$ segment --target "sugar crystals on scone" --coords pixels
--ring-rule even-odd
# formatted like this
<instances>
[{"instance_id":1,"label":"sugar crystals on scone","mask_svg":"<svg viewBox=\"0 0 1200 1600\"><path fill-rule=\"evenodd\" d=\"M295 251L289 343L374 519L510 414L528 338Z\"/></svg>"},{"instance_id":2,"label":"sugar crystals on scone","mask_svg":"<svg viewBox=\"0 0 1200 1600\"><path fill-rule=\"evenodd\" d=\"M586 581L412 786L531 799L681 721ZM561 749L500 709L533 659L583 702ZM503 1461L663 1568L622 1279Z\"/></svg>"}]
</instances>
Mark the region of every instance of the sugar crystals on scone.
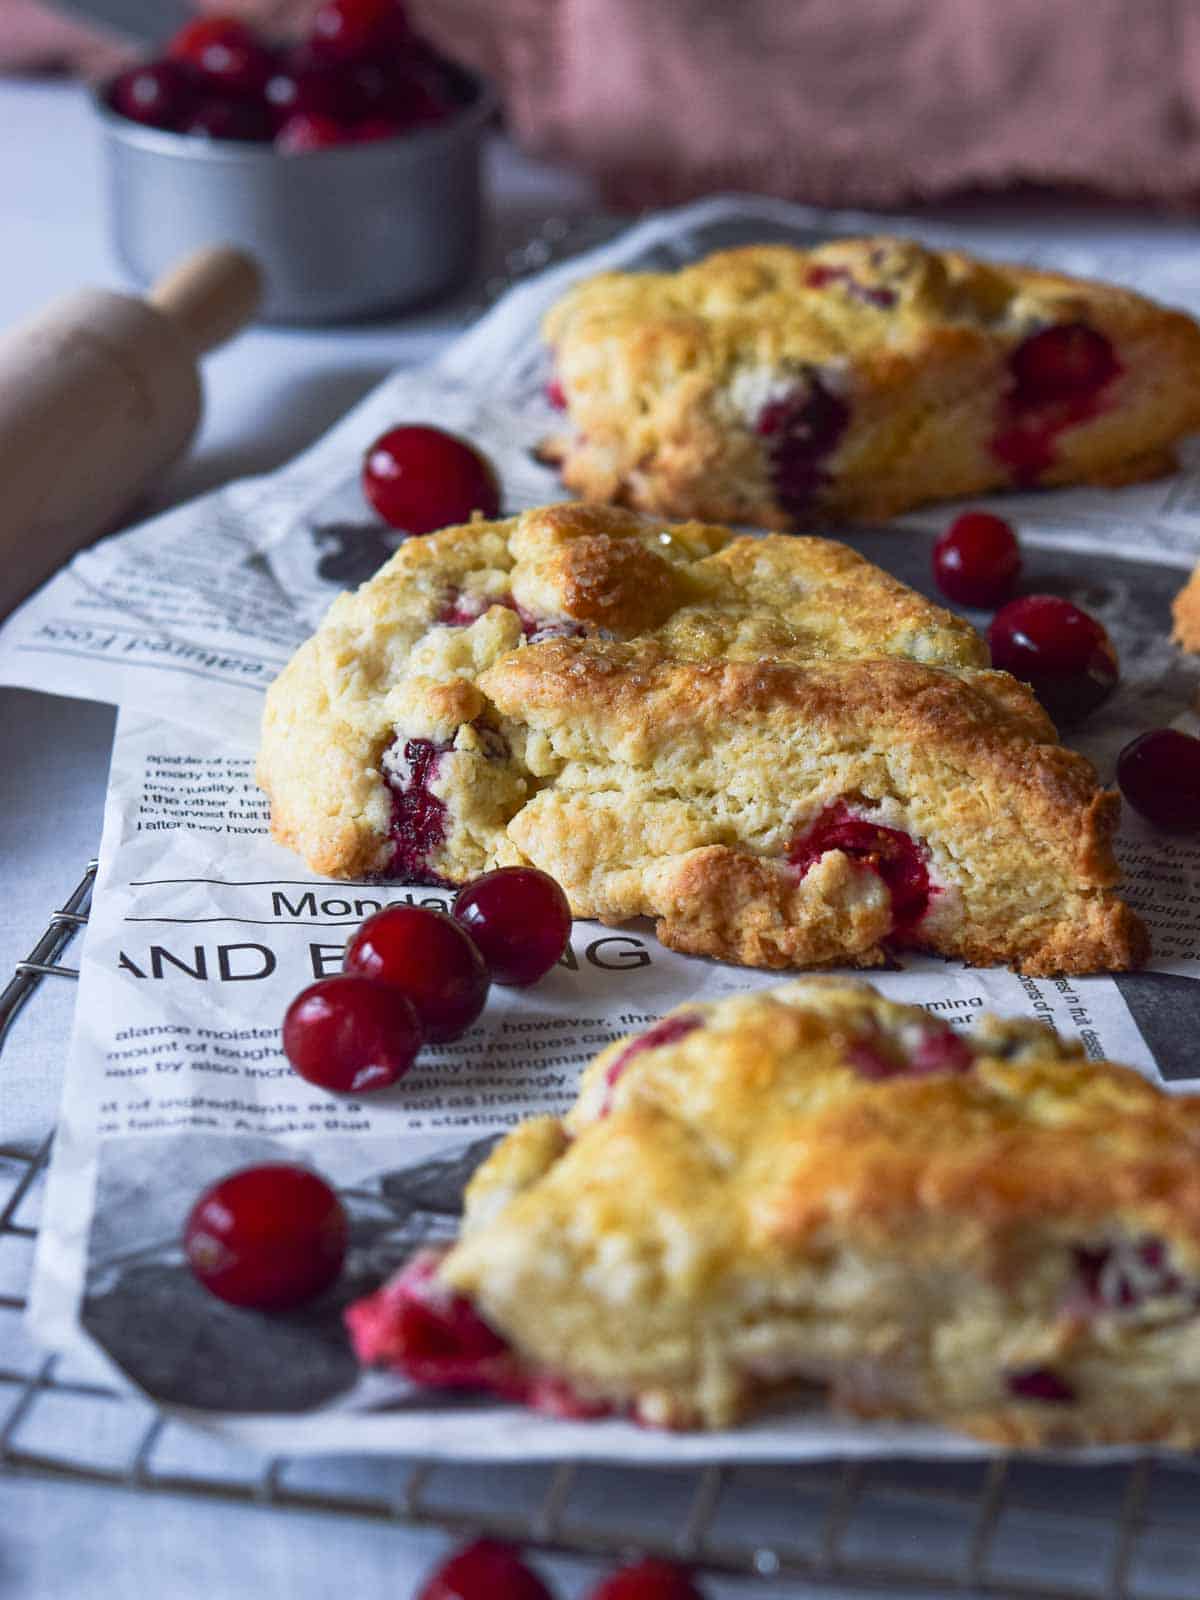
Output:
<instances>
[{"instance_id":1,"label":"sugar crystals on scone","mask_svg":"<svg viewBox=\"0 0 1200 1600\"><path fill-rule=\"evenodd\" d=\"M882 237L831 242L812 250L763 245L726 251L673 273L608 273L578 284L549 312L544 327L569 428L545 447L562 465L564 482L587 499L622 502L661 515L703 517L784 529L823 513L883 518L920 504L1009 487L1128 483L1168 471L1177 440L1200 425L1200 327L1186 314L1159 306L1126 289L923 247L913 241Z\"/></svg>"},{"instance_id":2,"label":"sugar crystals on scone","mask_svg":"<svg viewBox=\"0 0 1200 1600\"><path fill-rule=\"evenodd\" d=\"M897 945L1039 973L1128 969L1146 957L1144 928L1113 891L1119 876L1110 845L1118 807L1084 758L1063 748L1031 692L1006 674L986 670L986 647L972 629L839 544L820 539L740 538L706 524L669 526L614 509L570 505L533 510L502 524L479 522L410 542L359 592L341 597L268 694L258 778L271 797L273 833L320 871L344 877L376 873L409 882L460 883L498 865L534 864L560 881L576 914L613 922L649 915L663 942L683 951L764 967L881 963Z\"/></svg>"},{"instance_id":3,"label":"sugar crystals on scone","mask_svg":"<svg viewBox=\"0 0 1200 1600\"><path fill-rule=\"evenodd\" d=\"M938 1422L1010 1446L1156 1441L1190 1449L1200 1445L1200 1098L1169 1095L1128 1068L1093 1061L1037 1023L983 1017L965 1034L917 1007L890 1003L864 984L811 978L769 991L680 1008L641 1036L611 1045L588 1067L576 1106L565 1119L533 1118L505 1138L469 1185L462 1239L447 1253L426 1252L346 1315L360 1360L392 1366L419 1384L484 1390L561 1416L627 1415L649 1425L712 1428L734 1423L799 1381L827 1384L835 1405L863 1416Z\"/></svg>"}]
</instances>

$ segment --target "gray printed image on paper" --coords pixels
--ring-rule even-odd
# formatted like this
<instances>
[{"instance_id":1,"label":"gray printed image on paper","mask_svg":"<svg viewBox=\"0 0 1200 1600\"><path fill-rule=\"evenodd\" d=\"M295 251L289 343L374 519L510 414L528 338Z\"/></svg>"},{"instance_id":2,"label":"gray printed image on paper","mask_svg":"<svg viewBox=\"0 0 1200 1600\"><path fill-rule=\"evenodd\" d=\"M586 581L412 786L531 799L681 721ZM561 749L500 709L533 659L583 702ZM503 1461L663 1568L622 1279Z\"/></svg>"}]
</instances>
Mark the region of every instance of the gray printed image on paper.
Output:
<instances>
[{"instance_id":1,"label":"gray printed image on paper","mask_svg":"<svg viewBox=\"0 0 1200 1600\"><path fill-rule=\"evenodd\" d=\"M260 1137L219 1138L187 1133L167 1139L117 1138L102 1144L81 1321L88 1332L136 1386L159 1404L222 1412L295 1413L326 1406L349 1395L362 1377L341 1320L345 1305L375 1288L420 1247L449 1242L457 1233L465 1184L496 1142L493 1137L432 1147L406 1165L379 1168L388 1146L379 1140L322 1149L322 1171L352 1174L336 1184L350 1220L350 1245L345 1268L333 1288L314 1302L291 1312L267 1314L227 1305L198 1284L184 1260L181 1232L194 1199L210 1184L240 1167L296 1159L293 1152Z\"/></svg>"}]
</instances>

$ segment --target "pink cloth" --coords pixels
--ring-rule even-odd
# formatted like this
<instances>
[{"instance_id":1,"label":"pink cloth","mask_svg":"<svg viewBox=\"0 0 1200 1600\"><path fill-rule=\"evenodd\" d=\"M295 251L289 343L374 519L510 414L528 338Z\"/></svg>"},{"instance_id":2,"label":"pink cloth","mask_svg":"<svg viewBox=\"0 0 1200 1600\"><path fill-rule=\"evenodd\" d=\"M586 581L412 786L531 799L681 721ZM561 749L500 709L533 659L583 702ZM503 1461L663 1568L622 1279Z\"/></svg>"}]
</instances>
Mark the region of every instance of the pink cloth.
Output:
<instances>
[{"instance_id":1,"label":"pink cloth","mask_svg":"<svg viewBox=\"0 0 1200 1600\"><path fill-rule=\"evenodd\" d=\"M497 77L517 133L536 151L574 163L596 176L609 202L626 207L657 205L724 188L750 189L823 203L886 206L1033 183L1194 208L1200 205L1200 7L1191 0L411 0L415 21L449 51Z\"/></svg>"},{"instance_id":2,"label":"pink cloth","mask_svg":"<svg viewBox=\"0 0 1200 1600\"><path fill-rule=\"evenodd\" d=\"M90 25L41 0L0 0L0 72L64 70L93 80L107 75L143 55L141 47L97 25ZM282 33L305 26L319 0L193 0L196 11L243 16L269 33Z\"/></svg>"},{"instance_id":3,"label":"pink cloth","mask_svg":"<svg viewBox=\"0 0 1200 1600\"><path fill-rule=\"evenodd\" d=\"M0 71L37 71L65 69L90 78L102 76L116 69L137 53L135 48L105 30L74 21L35 0L0 0Z\"/></svg>"}]
</instances>

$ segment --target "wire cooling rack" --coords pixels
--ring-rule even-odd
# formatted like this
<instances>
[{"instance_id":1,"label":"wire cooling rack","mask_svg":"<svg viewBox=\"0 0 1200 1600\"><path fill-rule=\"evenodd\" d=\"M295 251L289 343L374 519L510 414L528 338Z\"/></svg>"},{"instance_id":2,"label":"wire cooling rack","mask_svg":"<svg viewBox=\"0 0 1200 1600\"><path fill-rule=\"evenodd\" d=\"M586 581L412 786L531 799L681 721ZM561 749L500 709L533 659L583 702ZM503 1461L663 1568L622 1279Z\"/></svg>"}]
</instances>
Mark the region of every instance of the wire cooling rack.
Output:
<instances>
[{"instance_id":1,"label":"wire cooling rack","mask_svg":"<svg viewBox=\"0 0 1200 1600\"><path fill-rule=\"evenodd\" d=\"M964 1594L1028 1600L1198 1600L1200 1584L1200 1473L1190 1467L1149 1461L1100 1469L1002 1458L976 1464L867 1461L792 1468L747 1467L670 1470L572 1464L464 1467L388 1458L264 1457L168 1419L138 1397L73 1376L69 1361L37 1352L21 1329L51 1137L38 1144L0 1146L0 1471L136 1491L495 1534L532 1546L619 1557L633 1549L686 1559L700 1569L800 1578L813 1587L854 1584L900 1596L938 1586ZM69 985L79 974L61 958L88 915L96 865L94 861L0 995L0 1061L9 1026L22 1007L70 1003Z\"/></svg>"}]
</instances>

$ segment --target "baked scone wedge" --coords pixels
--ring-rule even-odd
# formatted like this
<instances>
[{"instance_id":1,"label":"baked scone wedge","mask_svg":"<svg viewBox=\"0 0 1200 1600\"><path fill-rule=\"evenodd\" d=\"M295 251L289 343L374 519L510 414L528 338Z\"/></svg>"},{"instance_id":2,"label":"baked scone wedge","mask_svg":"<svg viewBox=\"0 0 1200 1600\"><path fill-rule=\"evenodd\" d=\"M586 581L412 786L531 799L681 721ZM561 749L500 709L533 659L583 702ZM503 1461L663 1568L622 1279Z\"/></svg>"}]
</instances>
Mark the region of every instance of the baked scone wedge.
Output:
<instances>
[{"instance_id":1,"label":"baked scone wedge","mask_svg":"<svg viewBox=\"0 0 1200 1600\"><path fill-rule=\"evenodd\" d=\"M722 252L674 273L609 273L574 286L544 319L556 371L550 392L565 408L570 428L545 446L571 488L589 500L620 502L662 515L744 522L785 529L821 513L883 518L929 502L1014 486L1128 483L1170 470L1175 441L1200 425L1200 327L1189 317L1119 287L933 250L906 239L880 237L832 242L811 250L762 245Z\"/></svg>"},{"instance_id":2,"label":"baked scone wedge","mask_svg":"<svg viewBox=\"0 0 1200 1600\"><path fill-rule=\"evenodd\" d=\"M720 1428L796 1380L827 1384L834 1404L862 1416L930 1421L1017 1446L1155 1441L1186 1448L1200 1446L1200 1097L1169 1096L1126 1067L1088 1062L1041 1024L984 1017L965 1035L917 1007L892 1004L862 983L816 979L676 1011L640 1037L611 1045L587 1069L576 1106L565 1120L535 1118L506 1137L469 1185L462 1238L444 1257L427 1251L346 1317L360 1360L391 1365L421 1384L482 1388L562 1415L623 1414L653 1425Z\"/></svg>"},{"instance_id":3,"label":"baked scone wedge","mask_svg":"<svg viewBox=\"0 0 1200 1600\"><path fill-rule=\"evenodd\" d=\"M1174 640L1186 650L1200 653L1200 566L1198 566L1187 583L1175 598L1173 604Z\"/></svg>"},{"instance_id":4,"label":"baked scone wedge","mask_svg":"<svg viewBox=\"0 0 1200 1600\"><path fill-rule=\"evenodd\" d=\"M613 509L564 506L529 512L506 524L479 523L408 543L368 585L338 601L268 694L258 772L272 803L272 831L322 873L454 884L497 866L533 863L558 878L578 917L656 917L658 937L676 949L764 967L881 963L898 942L981 963L1010 962L1030 972L1115 970L1137 965L1147 953L1143 927L1112 891L1118 877L1110 842L1118 806L1083 758L1062 748L1033 695L1009 676L984 669L985 649L975 632L841 546L820 539L740 538L698 523L669 528Z\"/></svg>"}]
</instances>

